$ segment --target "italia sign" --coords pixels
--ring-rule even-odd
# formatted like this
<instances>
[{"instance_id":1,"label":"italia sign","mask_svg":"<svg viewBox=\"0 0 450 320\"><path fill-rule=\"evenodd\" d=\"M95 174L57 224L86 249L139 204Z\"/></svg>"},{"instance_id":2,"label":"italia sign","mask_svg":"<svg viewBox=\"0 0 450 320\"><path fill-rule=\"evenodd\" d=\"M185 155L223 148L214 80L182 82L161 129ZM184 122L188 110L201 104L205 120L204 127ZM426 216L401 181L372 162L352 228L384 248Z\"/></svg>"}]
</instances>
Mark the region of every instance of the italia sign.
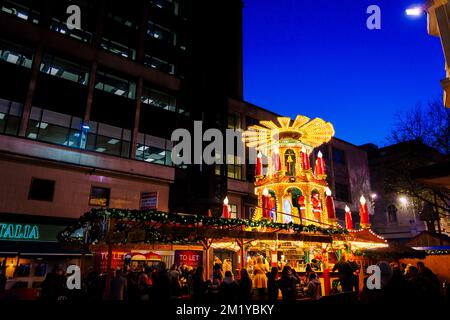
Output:
<instances>
[{"instance_id":1,"label":"italia sign","mask_svg":"<svg viewBox=\"0 0 450 320\"><path fill-rule=\"evenodd\" d=\"M37 225L22 224L10 223L0 223L0 240L40 240L39 226Z\"/></svg>"}]
</instances>

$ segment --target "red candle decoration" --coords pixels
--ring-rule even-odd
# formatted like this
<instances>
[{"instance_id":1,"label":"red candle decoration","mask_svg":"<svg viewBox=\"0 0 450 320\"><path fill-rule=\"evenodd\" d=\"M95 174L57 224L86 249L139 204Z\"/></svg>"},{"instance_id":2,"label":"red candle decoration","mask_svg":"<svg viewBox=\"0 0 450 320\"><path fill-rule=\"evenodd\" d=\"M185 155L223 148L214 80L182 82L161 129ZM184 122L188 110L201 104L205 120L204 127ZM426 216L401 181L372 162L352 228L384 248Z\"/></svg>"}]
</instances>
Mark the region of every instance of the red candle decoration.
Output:
<instances>
[{"instance_id":1,"label":"red candle decoration","mask_svg":"<svg viewBox=\"0 0 450 320\"><path fill-rule=\"evenodd\" d=\"M349 230L353 230L353 226L351 213L350 209L346 204L345 209L345 221L346 229Z\"/></svg>"},{"instance_id":2,"label":"red candle decoration","mask_svg":"<svg viewBox=\"0 0 450 320\"><path fill-rule=\"evenodd\" d=\"M273 161L273 165L274 173L281 171L281 160L278 147L277 149L276 147L273 152L273 158L272 156Z\"/></svg>"},{"instance_id":3,"label":"red candle decoration","mask_svg":"<svg viewBox=\"0 0 450 320\"><path fill-rule=\"evenodd\" d=\"M305 147L303 146L301 151L301 155L302 165L303 170L306 170L310 169L310 165L309 156Z\"/></svg>"},{"instance_id":4,"label":"red candle decoration","mask_svg":"<svg viewBox=\"0 0 450 320\"><path fill-rule=\"evenodd\" d=\"M265 218L270 219L270 204L269 193L267 188L264 188L262 196L262 216Z\"/></svg>"},{"instance_id":5,"label":"red candle decoration","mask_svg":"<svg viewBox=\"0 0 450 320\"><path fill-rule=\"evenodd\" d=\"M222 216L225 218L231 218L231 214L230 210L229 201L227 197L226 196L223 202L223 207Z\"/></svg>"},{"instance_id":6,"label":"red candle decoration","mask_svg":"<svg viewBox=\"0 0 450 320\"><path fill-rule=\"evenodd\" d=\"M327 187L325 192L326 194L326 202L328 217L329 220L335 220L336 218L335 206L331 190Z\"/></svg>"},{"instance_id":7,"label":"red candle decoration","mask_svg":"<svg viewBox=\"0 0 450 320\"><path fill-rule=\"evenodd\" d=\"M258 176L262 176L262 156L261 152L258 152L257 156L256 165L256 170L255 174L258 178Z\"/></svg>"},{"instance_id":8,"label":"red candle decoration","mask_svg":"<svg viewBox=\"0 0 450 320\"><path fill-rule=\"evenodd\" d=\"M324 175L326 172L325 165L322 153L319 151L317 155L317 158L315 164L315 174L316 176L320 175Z\"/></svg>"},{"instance_id":9,"label":"red candle decoration","mask_svg":"<svg viewBox=\"0 0 450 320\"><path fill-rule=\"evenodd\" d=\"M364 196L362 195L360 199L360 223L362 227L366 227L370 224L369 217L369 213L367 204Z\"/></svg>"}]
</instances>

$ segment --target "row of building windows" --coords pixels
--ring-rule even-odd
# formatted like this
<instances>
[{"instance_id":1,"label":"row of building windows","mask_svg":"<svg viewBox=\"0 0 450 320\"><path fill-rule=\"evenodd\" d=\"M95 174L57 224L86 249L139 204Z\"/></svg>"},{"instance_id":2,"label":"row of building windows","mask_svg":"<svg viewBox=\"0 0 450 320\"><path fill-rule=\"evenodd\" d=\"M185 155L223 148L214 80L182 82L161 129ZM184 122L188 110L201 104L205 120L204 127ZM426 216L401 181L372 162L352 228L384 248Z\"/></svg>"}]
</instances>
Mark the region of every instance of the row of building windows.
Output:
<instances>
[{"instance_id":1,"label":"row of building windows","mask_svg":"<svg viewBox=\"0 0 450 320\"><path fill-rule=\"evenodd\" d=\"M86 65L58 57L52 54L44 53L39 71L43 73L87 86L89 82L89 78L90 70ZM132 99L136 99L136 83L123 77L118 76L101 70L98 70L96 77L95 88L113 94ZM143 104L186 115L188 115L188 111L177 105L177 100L175 96L171 94L145 86L141 98ZM32 51L16 44L1 40L0 43L0 59L6 62L30 68L32 63Z\"/></svg>"},{"instance_id":2,"label":"row of building windows","mask_svg":"<svg viewBox=\"0 0 450 320\"><path fill-rule=\"evenodd\" d=\"M77 117L35 107L33 107L31 111L26 137L31 139L74 148L79 148L88 150L127 158L130 157L131 137L131 131L129 130L91 121L88 123L89 130L83 130L82 119ZM149 135L145 135L139 132L136 148L136 152L133 158L147 162L169 166L173 165L171 158L171 152L173 145L172 141ZM17 135L20 123L22 112L22 104L15 102L0 99L0 134Z\"/></svg>"},{"instance_id":3,"label":"row of building windows","mask_svg":"<svg viewBox=\"0 0 450 320\"><path fill-rule=\"evenodd\" d=\"M137 41L136 35L140 22L135 19L120 15L120 12L107 12L105 16L103 31L100 44L102 48L112 53L135 61L137 49L136 45ZM66 20L68 16L66 12L62 11L63 5L59 4L58 14L54 12L50 24L50 29L56 32L87 43L91 43L93 39L93 30L95 23L83 23L81 29L69 29L66 24ZM148 38L179 49L185 52L186 44L182 41L178 41L177 33L169 27L153 21L148 21L146 32ZM19 0L13 1L7 0L2 1L2 11L20 18L38 24L40 12L33 8L39 8L41 5L33 5L31 1ZM144 64L152 68L171 74L175 74L175 63L166 60L152 52L151 56L147 52ZM155 0L150 2L158 10L173 10L173 14L178 14L178 2L173 0ZM67 2L67 6L73 4L79 4L82 9L82 13L88 12L87 16L93 15L94 10L93 6L80 1ZM83 14L84 21L89 19Z\"/></svg>"}]
</instances>

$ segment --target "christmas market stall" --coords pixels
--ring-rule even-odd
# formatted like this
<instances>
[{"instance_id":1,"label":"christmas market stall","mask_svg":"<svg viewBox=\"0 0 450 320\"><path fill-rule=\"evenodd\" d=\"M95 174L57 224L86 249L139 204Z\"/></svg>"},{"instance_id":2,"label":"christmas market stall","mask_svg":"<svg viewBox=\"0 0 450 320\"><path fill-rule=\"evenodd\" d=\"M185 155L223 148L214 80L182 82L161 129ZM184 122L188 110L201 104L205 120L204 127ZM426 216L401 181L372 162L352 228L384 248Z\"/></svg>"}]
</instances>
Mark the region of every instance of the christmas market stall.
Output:
<instances>
[{"instance_id":1,"label":"christmas market stall","mask_svg":"<svg viewBox=\"0 0 450 320\"><path fill-rule=\"evenodd\" d=\"M188 265L193 267L204 266L208 279L212 274L214 265L220 264L222 270L228 270L239 276L239 269L246 268L250 274L257 263L264 263L268 268L277 267L281 270L286 264L303 276L310 271L316 272L322 281L324 294L330 294L332 281L337 275L331 272L335 263L345 256L354 259L361 266L368 263L363 256L353 255L359 250L387 247L386 241L370 229L369 212L364 196L360 196L360 229L354 230L351 211L346 207L345 226L339 225L332 194L326 180L326 163L319 151L315 158L315 165L310 165L314 149L330 140L334 133L333 125L320 119L311 120L303 115L293 120L283 117L278 118L278 125L270 121L262 121L260 125L250 127L243 136L248 148L256 150L256 169L255 192L259 202L251 219L231 219L229 203L226 196L223 203L222 216L178 214L147 210L105 209L93 209L59 235L63 243L73 243L83 246L96 255L101 255L103 270L113 267L124 267L128 259L130 267L159 263L163 261L167 264ZM131 259L136 253L142 256L138 262ZM152 260L146 259L150 255L158 258Z\"/></svg>"}]
</instances>

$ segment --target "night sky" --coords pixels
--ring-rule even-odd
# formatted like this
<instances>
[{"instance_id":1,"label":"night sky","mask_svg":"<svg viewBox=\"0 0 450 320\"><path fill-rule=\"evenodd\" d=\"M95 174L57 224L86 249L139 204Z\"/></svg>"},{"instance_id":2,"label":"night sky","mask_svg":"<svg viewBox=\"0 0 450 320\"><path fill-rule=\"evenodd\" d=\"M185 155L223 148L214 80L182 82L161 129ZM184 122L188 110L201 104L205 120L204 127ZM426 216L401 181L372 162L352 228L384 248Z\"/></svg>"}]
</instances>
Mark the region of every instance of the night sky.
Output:
<instances>
[{"instance_id":1,"label":"night sky","mask_svg":"<svg viewBox=\"0 0 450 320\"><path fill-rule=\"evenodd\" d=\"M420 4L421 0L328 0L324 1L300 0L244 0L244 88L245 100L290 117L301 114L311 117L320 117L334 124L337 137L359 145L369 142L384 145L397 111L443 96L439 81L445 77L444 60L439 38L432 37L427 34L426 17L407 17L403 11L414 4ZM381 30L370 30L366 28L366 9L373 3L381 8Z\"/></svg>"}]
</instances>

